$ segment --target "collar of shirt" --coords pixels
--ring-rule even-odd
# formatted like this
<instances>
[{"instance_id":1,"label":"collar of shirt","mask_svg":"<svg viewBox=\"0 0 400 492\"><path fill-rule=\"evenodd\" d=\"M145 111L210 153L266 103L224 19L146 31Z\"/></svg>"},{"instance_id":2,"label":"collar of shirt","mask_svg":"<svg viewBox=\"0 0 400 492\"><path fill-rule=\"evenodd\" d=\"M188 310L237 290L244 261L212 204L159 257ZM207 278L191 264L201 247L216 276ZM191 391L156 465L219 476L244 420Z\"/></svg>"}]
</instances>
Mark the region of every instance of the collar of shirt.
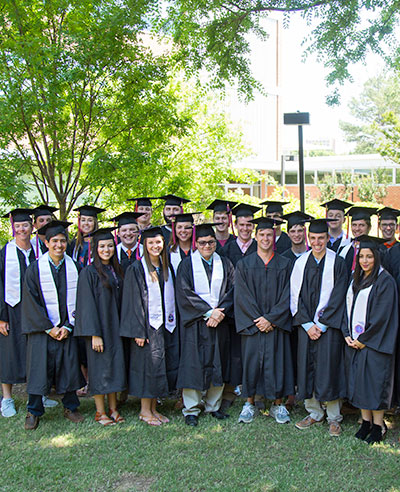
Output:
<instances>
[{"instance_id":1,"label":"collar of shirt","mask_svg":"<svg viewBox=\"0 0 400 492\"><path fill-rule=\"evenodd\" d=\"M343 237L343 233L344 235L343 231L342 231L341 235L337 237L332 236L330 235L329 237L329 241L332 246L337 240L341 240Z\"/></svg>"},{"instance_id":2,"label":"collar of shirt","mask_svg":"<svg viewBox=\"0 0 400 492\"><path fill-rule=\"evenodd\" d=\"M30 259L30 254L32 250L32 248L30 248L27 250L21 248L17 245L15 246L23 253L25 257L25 261L27 266L30 264L29 257Z\"/></svg>"},{"instance_id":3,"label":"collar of shirt","mask_svg":"<svg viewBox=\"0 0 400 492\"><path fill-rule=\"evenodd\" d=\"M127 246L125 246L121 243L122 250L123 250L126 254L129 248L132 251L135 251L138 243L136 242L134 246L131 248L125 247Z\"/></svg>"},{"instance_id":4,"label":"collar of shirt","mask_svg":"<svg viewBox=\"0 0 400 492\"><path fill-rule=\"evenodd\" d=\"M213 260L213 255L211 256L209 260L207 260L201 255L200 255L203 261L204 260L211 268Z\"/></svg>"},{"instance_id":5,"label":"collar of shirt","mask_svg":"<svg viewBox=\"0 0 400 492\"><path fill-rule=\"evenodd\" d=\"M250 239L247 243L243 243L239 238L238 236L236 239L236 240L239 247L242 253L245 254L247 250L250 246L252 242L252 239Z\"/></svg>"},{"instance_id":6,"label":"collar of shirt","mask_svg":"<svg viewBox=\"0 0 400 492\"><path fill-rule=\"evenodd\" d=\"M65 260L65 256L61 259L58 265L56 265L50 256L50 254L48 257L50 264L54 266L57 272L60 269Z\"/></svg>"}]
</instances>

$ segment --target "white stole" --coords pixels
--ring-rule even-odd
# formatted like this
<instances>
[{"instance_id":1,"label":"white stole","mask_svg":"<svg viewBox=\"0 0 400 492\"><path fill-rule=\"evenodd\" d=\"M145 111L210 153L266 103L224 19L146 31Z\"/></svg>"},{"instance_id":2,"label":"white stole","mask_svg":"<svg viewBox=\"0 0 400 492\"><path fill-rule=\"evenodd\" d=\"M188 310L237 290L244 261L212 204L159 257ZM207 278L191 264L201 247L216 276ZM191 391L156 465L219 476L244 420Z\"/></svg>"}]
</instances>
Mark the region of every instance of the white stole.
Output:
<instances>
[{"instance_id":1,"label":"white stole","mask_svg":"<svg viewBox=\"0 0 400 492\"><path fill-rule=\"evenodd\" d=\"M339 250L344 247L351 243L351 239L346 235L343 233L338 249Z\"/></svg>"},{"instance_id":2,"label":"white stole","mask_svg":"<svg viewBox=\"0 0 400 492\"><path fill-rule=\"evenodd\" d=\"M356 340L361 334L365 332L366 318L367 309L369 296L373 287L373 284L367 288L360 290L354 302L353 284L354 280L352 280L347 291L346 300L348 323L348 328L353 340ZM383 270L382 266L379 271L378 277ZM353 301L354 305L353 313L352 314Z\"/></svg>"},{"instance_id":3,"label":"white stole","mask_svg":"<svg viewBox=\"0 0 400 492\"><path fill-rule=\"evenodd\" d=\"M313 318L314 323L316 323L322 315L325 308L328 303L334 284L334 267L336 255L332 250L328 249L326 251L320 293L319 302ZM312 253L312 249L302 255L295 261L290 280L290 307L292 315L295 316L297 312L299 297L303 281L305 268L308 258Z\"/></svg>"},{"instance_id":4,"label":"white stole","mask_svg":"<svg viewBox=\"0 0 400 492\"><path fill-rule=\"evenodd\" d=\"M6 244L5 257L5 302L12 307L19 303L21 299L21 284L20 286L21 278L20 265L17 250L17 246L15 240L13 240ZM29 266L29 257L24 253L26 265Z\"/></svg>"},{"instance_id":5,"label":"white stole","mask_svg":"<svg viewBox=\"0 0 400 492\"><path fill-rule=\"evenodd\" d=\"M354 246L354 241L351 241L345 245L339 252L338 255L344 259L345 259L352 246ZM340 249L340 246L339 247Z\"/></svg>"},{"instance_id":6,"label":"white stole","mask_svg":"<svg viewBox=\"0 0 400 492\"><path fill-rule=\"evenodd\" d=\"M149 322L150 326L157 330L161 327L164 322L163 316L162 299L160 286L158 281L153 282L152 278L149 272L145 259L140 259L145 273L145 278L148 294L148 302ZM164 297L165 319L165 328L172 334L176 326L175 295L172 274L170 270L167 282L164 281Z\"/></svg>"},{"instance_id":7,"label":"white stole","mask_svg":"<svg viewBox=\"0 0 400 492\"><path fill-rule=\"evenodd\" d=\"M122 243L119 243L116 248L118 262L121 263L121 251L123 250L123 246ZM143 252L143 247L141 243L139 246L139 253L142 258ZM131 249L132 253L130 254L134 254L136 251L138 244L137 242L134 247Z\"/></svg>"},{"instance_id":8,"label":"white stole","mask_svg":"<svg viewBox=\"0 0 400 492\"><path fill-rule=\"evenodd\" d=\"M194 292L198 295L214 309L218 305L219 301L220 293L224 275L223 264L220 256L216 253L213 254L213 266L212 271L211 286L210 286L205 268L203 264L201 256L197 249L191 256L192 262L194 285Z\"/></svg>"},{"instance_id":9,"label":"white stole","mask_svg":"<svg viewBox=\"0 0 400 492\"><path fill-rule=\"evenodd\" d=\"M180 252L179 244L174 252L173 250L170 250L170 263L176 275L180 263L182 260ZM190 255L192 255L192 251L190 249Z\"/></svg>"},{"instance_id":10,"label":"white stole","mask_svg":"<svg viewBox=\"0 0 400 492\"><path fill-rule=\"evenodd\" d=\"M40 243L40 239L39 239L36 234L35 237L31 238L30 242L33 250L35 254L35 258L38 259L43 255Z\"/></svg>"},{"instance_id":11,"label":"white stole","mask_svg":"<svg viewBox=\"0 0 400 492\"><path fill-rule=\"evenodd\" d=\"M48 251L38 260L38 266L40 287L42 292L45 303L48 316L54 326L58 326L60 322L60 314L57 289L54 280L51 270ZM74 325L75 321L75 313L76 297L78 277L78 272L74 262L66 253L64 256L66 276L67 294L67 307L69 324Z\"/></svg>"}]
</instances>

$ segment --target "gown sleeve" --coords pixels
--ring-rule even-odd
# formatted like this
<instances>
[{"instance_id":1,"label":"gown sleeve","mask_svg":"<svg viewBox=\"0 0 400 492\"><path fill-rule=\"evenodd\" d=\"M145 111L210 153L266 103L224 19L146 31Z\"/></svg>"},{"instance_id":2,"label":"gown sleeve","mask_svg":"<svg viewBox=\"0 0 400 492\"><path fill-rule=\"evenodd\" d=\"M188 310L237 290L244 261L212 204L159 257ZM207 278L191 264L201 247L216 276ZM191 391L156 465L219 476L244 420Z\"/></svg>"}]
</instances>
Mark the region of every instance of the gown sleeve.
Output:
<instances>
[{"instance_id":1,"label":"gown sleeve","mask_svg":"<svg viewBox=\"0 0 400 492\"><path fill-rule=\"evenodd\" d=\"M148 339L147 287L144 278L144 271L141 262L137 261L130 265L127 269L124 279L121 314L120 332L120 336L131 338L139 338Z\"/></svg>"},{"instance_id":2,"label":"gown sleeve","mask_svg":"<svg viewBox=\"0 0 400 492\"><path fill-rule=\"evenodd\" d=\"M224 312L225 316L233 317L234 290L235 274L235 269L231 261L227 258L222 258L224 270L224 273L226 277L226 285L225 292L220 301L218 305L219 308L224 308Z\"/></svg>"},{"instance_id":3,"label":"gown sleeve","mask_svg":"<svg viewBox=\"0 0 400 492\"><path fill-rule=\"evenodd\" d=\"M97 282L99 281L97 273L93 271L90 267L86 267L81 272L78 279L77 293L76 312L74 334L76 336L103 336L101 320L99 319L98 296Z\"/></svg>"}]
</instances>

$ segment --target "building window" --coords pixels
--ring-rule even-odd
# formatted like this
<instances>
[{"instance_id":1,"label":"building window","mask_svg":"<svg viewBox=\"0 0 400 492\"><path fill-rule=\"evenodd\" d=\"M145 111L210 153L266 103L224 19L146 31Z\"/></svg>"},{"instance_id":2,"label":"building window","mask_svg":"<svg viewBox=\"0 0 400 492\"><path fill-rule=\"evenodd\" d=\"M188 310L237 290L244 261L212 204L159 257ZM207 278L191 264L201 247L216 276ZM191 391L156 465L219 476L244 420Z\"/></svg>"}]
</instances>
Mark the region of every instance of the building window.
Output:
<instances>
[{"instance_id":1,"label":"building window","mask_svg":"<svg viewBox=\"0 0 400 492\"><path fill-rule=\"evenodd\" d=\"M297 171L285 171L285 184L288 185L296 185L298 184L298 180Z\"/></svg>"},{"instance_id":2,"label":"building window","mask_svg":"<svg viewBox=\"0 0 400 492\"><path fill-rule=\"evenodd\" d=\"M305 184L315 184L315 172L313 171L305 171Z\"/></svg>"},{"instance_id":3,"label":"building window","mask_svg":"<svg viewBox=\"0 0 400 492\"><path fill-rule=\"evenodd\" d=\"M325 178L332 178L332 172L330 171L317 171L317 181L319 182L323 182L327 179Z\"/></svg>"},{"instance_id":4,"label":"building window","mask_svg":"<svg viewBox=\"0 0 400 492\"><path fill-rule=\"evenodd\" d=\"M279 171L268 171L268 176L272 178L277 182L275 183L281 184L281 172Z\"/></svg>"}]
</instances>

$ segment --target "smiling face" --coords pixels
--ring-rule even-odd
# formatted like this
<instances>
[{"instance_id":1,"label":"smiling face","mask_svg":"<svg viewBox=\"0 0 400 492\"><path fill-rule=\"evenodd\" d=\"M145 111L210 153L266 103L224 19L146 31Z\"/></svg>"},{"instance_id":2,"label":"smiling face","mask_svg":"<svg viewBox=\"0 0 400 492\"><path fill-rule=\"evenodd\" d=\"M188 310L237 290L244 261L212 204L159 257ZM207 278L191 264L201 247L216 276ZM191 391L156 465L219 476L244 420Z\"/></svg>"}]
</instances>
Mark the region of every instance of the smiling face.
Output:
<instances>
[{"instance_id":1,"label":"smiling face","mask_svg":"<svg viewBox=\"0 0 400 492\"><path fill-rule=\"evenodd\" d=\"M182 210L180 206L176 205L166 205L164 208L163 212L165 220L169 223L171 222L171 217L182 213Z\"/></svg>"},{"instance_id":2,"label":"smiling face","mask_svg":"<svg viewBox=\"0 0 400 492\"><path fill-rule=\"evenodd\" d=\"M130 249L136 244L138 236L138 231L139 229L137 224L130 223L132 224L126 224L119 227L118 231L118 235L120 239L122 244L127 248Z\"/></svg>"},{"instance_id":3,"label":"smiling face","mask_svg":"<svg viewBox=\"0 0 400 492\"><path fill-rule=\"evenodd\" d=\"M328 233L322 232L324 233L315 233L309 232L309 243L313 253L317 256L318 256L324 253L327 247L328 241Z\"/></svg>"},{"instance_id":4,"label":"smiling face","mask_svg":"<svg viewBox=\"0 0 400 492\"><path fill-rule=\"evenodd\" d=\"M345 216L343 211L339 210L333 210L328 210L327 214L327 218L330 219L335 219L328 223L329 230L332 231L341 231L344 223L345 221Z\"/></svg>"},{"instance_id":5,"label":"smiling face","mask_svg":"<svg viewBox=\"0 0 400 492\"><path fill-rule=\"evenodd\" d=\"M391 240L395 239L395 236L397 225L396 221L393 219L382 219L379 224L380 228L382 232L382 235L385 240Z\"/></svg>"},{"instance_id":6,"label":"smiling face","mask_svg":"<svg viewBox=\"0 0 400 492\"><path fill-rule=\"evenodd\" d=\"M226 212L215 212L213 215L213 220L215 223L219 223L219 225L215 225L216 229L219 233L223 233L227 231L229 227L229 214Z\"/></svg>"},{"instance_id":7,"label":"smiling face","mask_svg":"<svg viewBox=\"0 0 400 492\"><path fill-rule=\"evenodd\" d=\"M293 245L300 245L304 243L305 241L305 227L299 224L296 224L289 229L287 233Z\"/></svg>"},{"instance_id":8,"label":"smiling face","mask_svg":"<svg viewBox=\"0 0 400 492\"><path fill-rule=\"evenodd\" d=\"M267 253L271 251L273 247L274 241L274 233L273 229L265 228L267 229L259 229L256 233L257 246L259 250L264 253Z\"/></svg>"},{"instance_id":9,"label":"smiling face","mask_svg":"<svg viewBox=\"0 0 400 492\"><path fill-rule=\"evenodd\" d=\"M92 216L88 216L82 215L80 217L80 228L83 234L84 235L88 234L94 231L96 223L96 219Z\"/></svg>"},{"instance_id":10,"label":"smiling face","mask_svg":"<svg viewBox=\"0 0 400 492\"><path fill-rule=\"evenodd\" d=\"M251 238L254 227L254 223L250 222L253 218L252 216L247 216L249 217L239 217L237 218L235 223L237 230L239 239L244 243L247 243Z\"/></svg>"},{"instance_id":11,"label":"smiling face","mask_svg":"<svg viewBox=\"0 0 400 492\"><path fill-rule=\"evenodd\" d=\"M103 264L108 264L110 261L114 253L115 249L115 245L114 240L110 239L106 239L104 240L99 240L97 246L97 252L100 259Z\"/></svg>"},{"instance_id":12,"label":"smiling face","mask_svg":"<svg viewBox=\"0 0 400 492\"><path fill-rule=\"evenodd\" d=\"M15 238L17 242L21 242L25 241L29 239L32 232L32 224L28 221L24 221L22 222L14 222L14 224Z\"/></svg>"},{"instance_id":13,"label":"smiling face","mask_svg":"<svg viewBox=\"0 0 400 492\"><path fill-rule=\"evenodd\" d=\"M215 251L216 249L217 242L215 238L211 235L200 237L196 240L196 247L199 251L200 254L204 259L209 260Z\"/></svg>"},{"instance_id":14,"label":"smiling face","mask_svg":"<svg viewBox=\"0 0 400 492\"><path fill-rule=\"evenodd\" d=\"M175 229L176 237L177 237L179 241L186 242L191 239L192 235L192 223L190 222L177 222L175 225Z\"/></svg>"},{"instance_id":15,"label":"smiling face","mask_svg":"<svg viewBox=\"0 0 400 492\"><path fill-rule=\"evenodd\" d=\"M362 219L358 220L352 221L351 226L352 234L354 238L356 238L363 235L368 235L371 228L371 225L367 223L364 219Z\"/></svg>"},{"instance_id":16,"label":"smiling face","mask_svg":"<svg viewBox=\"0 0 400 492\"><path fill-rule=\"evenodd\" d=\"M67 246L67 239L65 235L60 233L47 240L45 240L45 244L48 249L49 255L53 261L57 262L61 260L64 256Z\"/></svg>"},{"instance_id":17,"label":"smiling face","mask_svg":"<svg viewBox=\"0 0 400 492\"><path fill-rule=\"evenodd\" d=\"M162 235L158 235L154 237L145 238L145 243L144 245L151 259L153 257L158 257L162 253L164 246L164 239Z\"/></svg>"},{"instance_id":18,"label":"smiling face","mask_svg":"<svg viewBox=\"0 0 400 492\"><path fill-rule=\"evenodd\" d=\"M373 253L371 249L369 248L362 248L359 252L359 263L361 268L366 276L370 274L372 271L374 267L375 263L375 258Z\"/></svg>"}]
</instances>

